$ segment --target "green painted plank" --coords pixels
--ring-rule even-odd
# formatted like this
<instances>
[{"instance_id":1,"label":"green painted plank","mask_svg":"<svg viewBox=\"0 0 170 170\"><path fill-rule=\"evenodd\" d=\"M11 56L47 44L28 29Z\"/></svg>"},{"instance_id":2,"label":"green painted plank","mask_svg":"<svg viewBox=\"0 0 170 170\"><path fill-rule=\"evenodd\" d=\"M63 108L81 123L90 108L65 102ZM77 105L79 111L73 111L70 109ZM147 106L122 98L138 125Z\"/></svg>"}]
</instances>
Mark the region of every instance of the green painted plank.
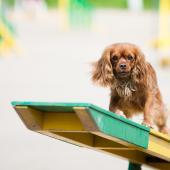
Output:
<instances>
[{"instance_id":1,"label":"green painted plank","mask_svg":"<svg viewBox=\"0 0 170 170\"><path fill-rule=\"evenodd\" d=\"M64 103L48 102L21 102L16 101L12 102L12 105L15 106L29 106L35 109L37 109L41 111L52 112L74 112L73 106L74 107L90 107L91 104L87 103Z\"/></svg>"},{"instance_id":2,"label":"green painted plank","mask_svg":"<svg viewBox=\"0 0 170 170\"><path fill-rule=\"evenodd\" d=\"M146 148L148 147L149 135L150 129L137 123L123 117L115 114L99 107L89 103L65 103L45 102L18 102L14 101L16 102L12 102L13 107L18 106L28 106L35 109L42 111L55 112L74 112L74 107L86 107L91 115L91 116L100 130L102 132L106 134L123 140L141 147Z\"/></svg>"},{"instance_id":3,"label":"green painted plank","mask_svg":"<svg viewBox=\"0 0 170 170\"><path fill-rule=\"evenodd\" d=\"M123 140L130 143L144 148L148 148L149 136L149 128L146 128L141 125L138 124L138 126L134 125L134 122L124 121L123 121L120 119L115 119L109 115L103 114L103 112L96 111L95 109L89 109L89 111L92 117L100 131L110 136L112 136ZM142 128L140 127L142 126Z\"/></svg>"},{"instance_id":4,"label":"green painted plank","mask_svg":"<svg viewBox=\"0 0 170 170\"><path fill-rule=\"evenodd\" d=\"M74 112L73 107L84 107L91 108L97 111L110 116L113 118L117 119L122 121L133 125L136 126L141 129L145 130L149 132L150 130L150 129L137 123L123 117L115 114L112 112L106 110L95 105L88 103L71 103L53 102L40 102L18 101L14 101L10 103L14 106L29 106L33 108L37 109L41 111L56 112Z\"/></svg>"}]
</instances>

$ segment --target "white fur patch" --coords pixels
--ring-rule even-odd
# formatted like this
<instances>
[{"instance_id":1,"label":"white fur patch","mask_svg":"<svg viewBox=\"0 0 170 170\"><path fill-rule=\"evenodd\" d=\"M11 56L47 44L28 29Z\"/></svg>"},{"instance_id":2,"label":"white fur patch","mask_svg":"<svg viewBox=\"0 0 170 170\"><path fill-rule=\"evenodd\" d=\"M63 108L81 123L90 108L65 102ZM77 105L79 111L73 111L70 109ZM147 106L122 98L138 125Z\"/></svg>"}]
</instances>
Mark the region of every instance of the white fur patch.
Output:
<instances>
[{"instance_id":1,"label":"white fur patch","mask_svg":"<svg viewBox=\"0 0 170 170\"><path fill-rule=\"evenodd\" d=\"M132 83L131 81L125 82L127 81L123 82L118 81L116 82L115 82L113 87L117 92L120 97L122 97L127 98L132 96L132 92L136 91L136 89Z\"/></svg>"}]
</instances>

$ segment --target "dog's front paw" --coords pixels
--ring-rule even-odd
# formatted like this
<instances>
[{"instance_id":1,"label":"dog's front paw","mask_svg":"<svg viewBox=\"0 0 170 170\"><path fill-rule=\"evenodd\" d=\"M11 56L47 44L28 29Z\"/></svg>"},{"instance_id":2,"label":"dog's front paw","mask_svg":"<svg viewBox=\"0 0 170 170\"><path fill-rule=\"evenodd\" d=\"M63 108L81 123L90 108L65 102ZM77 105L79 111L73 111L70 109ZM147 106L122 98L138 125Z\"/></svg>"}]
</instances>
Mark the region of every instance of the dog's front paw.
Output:
<instances>
[{"instance_id":1,"label":"dog's front paw","mask_svg":"<svg viewBox=\"0 0 170 170\"><path fill-rule=\"evenodd\" d=\"M149 122L144 120L142 123L142 125L147 126L145 127L153 128L152 124Z\"/></svg>"},{"instance_id":2,"label":"dog's front paw","mask_svg":"<svg viewBox=\"0 0 170 170\"><path fill-rule=\"evenodd\" d=\"M115 114L116 114L125 118L126 118L126 117L123 112L119 111L115 112Z\"/></svg>"},{"instance_id":3,"label":"dog's front paw","mask_svg":"<svg viewBox=\"0 0 170 170\"><path fill-rule=\"evenodd\" d=\"M170 136L170 130L167 126L163 126L165 127L160 128L160 132L165 134L169 134Z\"/></svg>"}]
</instances>

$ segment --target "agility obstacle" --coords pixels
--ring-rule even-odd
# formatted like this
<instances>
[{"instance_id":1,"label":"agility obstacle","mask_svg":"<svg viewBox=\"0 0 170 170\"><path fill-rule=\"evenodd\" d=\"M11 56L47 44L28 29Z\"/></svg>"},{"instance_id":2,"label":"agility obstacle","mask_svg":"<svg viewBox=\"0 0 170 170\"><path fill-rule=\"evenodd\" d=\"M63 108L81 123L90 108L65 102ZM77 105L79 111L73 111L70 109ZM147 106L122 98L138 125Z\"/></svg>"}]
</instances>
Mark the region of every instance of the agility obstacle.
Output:
<instances>
[{"instance_id":1,"label":"agility obstacle","mask_svg":"<svg viewBox=\"0 0 170 170\"><path fill-rule=\"evenodd\" d=\"M10 22L6 16L4 8L2 4L2 0L0 0L0 56L6 54L12 50L16 48L15 31L14 27L11 22Z\"/></svg>"},{"instance_id":2,"label":"agility obstacle","mask_svg":"<svg viewBox=\"0 0 170 170\"><path fill-rule=\"evenodd\" d=\"M73 29L82 28L86 27L87 28L91 25L92 15L92 8L93 10L91 3L85 0L58 0L58 4L60 24L59 26L60 26L62 30L66 30Z\"/></svg>"},{"instance_id":3,"label":"agility obstacle","mask_svg":"<svg viewBox=\"0 0 170 170\"><path fill-rule=\"evenodd\" d=\"M170 136L163 134L134 122L123 117L110 112L92 104L86 103L63 103L29 102L11 102L14 108L28 129L39 133L65 142L110 154L114 156L115 155L127 159L131 162L139 164L143 164L155 168L165 170L170 170Z\"/></svg>"}]
</instances>

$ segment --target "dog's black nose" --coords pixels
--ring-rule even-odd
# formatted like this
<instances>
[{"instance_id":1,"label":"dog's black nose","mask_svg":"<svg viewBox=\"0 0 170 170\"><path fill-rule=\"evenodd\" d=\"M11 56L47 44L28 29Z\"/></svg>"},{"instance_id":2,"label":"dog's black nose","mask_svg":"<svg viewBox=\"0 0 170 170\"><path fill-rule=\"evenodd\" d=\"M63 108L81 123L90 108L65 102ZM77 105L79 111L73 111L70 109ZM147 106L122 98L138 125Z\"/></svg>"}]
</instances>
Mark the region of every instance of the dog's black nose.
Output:
<instances>
[{"instance_id":1,"label":"dog's black nose","mask_svg":"<svg viewBox=\"0 0 170 170\"><path fill-rule=\"evenodd\" d=\"M118 66L122 69L126 69L126 64L121 64Z\"/></svg>"}]
</instances>

